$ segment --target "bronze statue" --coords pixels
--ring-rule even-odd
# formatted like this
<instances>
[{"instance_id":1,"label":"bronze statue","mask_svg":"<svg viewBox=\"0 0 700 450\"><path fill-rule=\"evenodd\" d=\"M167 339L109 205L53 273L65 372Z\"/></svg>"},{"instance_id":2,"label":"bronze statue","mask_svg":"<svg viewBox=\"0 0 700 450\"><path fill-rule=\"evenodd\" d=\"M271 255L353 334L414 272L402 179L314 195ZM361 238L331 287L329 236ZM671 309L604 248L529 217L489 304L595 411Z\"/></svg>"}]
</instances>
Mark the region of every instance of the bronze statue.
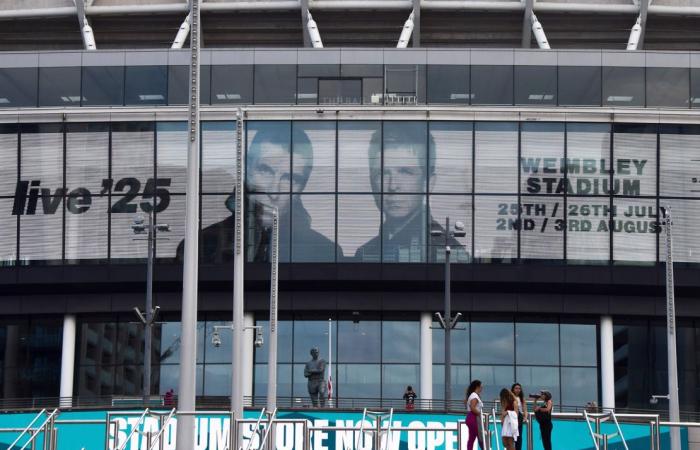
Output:
<instances>
[{"instance_id":1,"label":"bronze statue","mask_svg":"<svg viewBox=\"0 0 700 450\"><path fill-rule=\"evenodd\" d=\"M326 367L326 361L322 359L319 359L319 349L315 347L310 350L310 352L312 359L305 364L304 375L308 380L308 391L311 398L312 404L315 407L325 407L326 401L326 388L324 380L324 376Z\"/></svg>"}]
</instances>

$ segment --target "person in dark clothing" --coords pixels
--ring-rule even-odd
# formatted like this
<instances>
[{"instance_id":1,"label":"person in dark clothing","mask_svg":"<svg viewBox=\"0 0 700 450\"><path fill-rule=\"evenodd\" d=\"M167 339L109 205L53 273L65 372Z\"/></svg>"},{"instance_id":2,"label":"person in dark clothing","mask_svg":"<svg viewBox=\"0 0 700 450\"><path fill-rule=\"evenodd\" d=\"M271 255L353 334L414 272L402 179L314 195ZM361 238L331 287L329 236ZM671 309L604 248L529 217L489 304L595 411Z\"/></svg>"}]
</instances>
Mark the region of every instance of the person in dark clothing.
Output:
<instances>
[{"instance_id":1,"label":"person in dark clothing","mask_svg":"<svg viewBox=\"0 0 700 450\"><path fill-rule=\"evenodd\" d=\"M415 401L417 397L417 395L413 389L412 386L408 385L405 392L403 395L403 398L405 402L406 410L407 410L411 411L415 409Z\"/></svg>"},{"instance_id":2,"label":"person in dark clothing","mask_svg":"<svg viewBox=\"0 0 700 450\"><path fill-rule=\"evenodd\" d=\"M358 248L355 257L360 260L375 259L381 250L384 262L414 262L437 261L444 258L445 231L442 222L445 218L428 217L424 194L429 180L431 187L435 181L435 158L433 154L435 145L432 138L427 146L424 129L418 128L394 127L386 124L382 133L376 132L372 137L369 149L370 171L370 180L376 205L383 213L382 233L367 242ZM452 236L446 242L451 248L453 260L468 258L465 247ZM427 241L430 231L442 231L442 236L431 237L430 246ZM383 157L378 157L378 153L382 147L383 140Z\"/></svg>"},{"instance_id":3,"label":"person in dark clothing","mask_svg":"<svg viewBox=\"0 0 700 450\"><path fill-rule=\"evenodd\" d=\"M534 410L536 419L539 424L542 442L544 450L552 450L551 436L553 428L552 419L552 409L553 407L552 396L549 391L543 390L541 392Z\"/></svg>"},{"instance_id":4,"label":"person in dark clothing","mask_svg":"<svg viewBox=\"0 0 700 450\"><path fill-rule=\"evenodd\" d=\"M312 229L312 219L300 197L292 194L302 192L309 178L313 164L313 151L311 143L305 132L297 127L293 130L294 158L291 157L289 130L275 122L259 124L247 152L246 215L244 223L246 260L253 262L266 262L270 261L272 217L275 207L278 212L279 234L279 261L290 261L290 237L293 232L292 243L300 249L294 251L294 261L313 261L334 260L336 252L341 257L343 252L332 240ZM224 263L232 261L234 256L235 195L231 194L225 202L225 207L231 212L231 216L204 228L200 233L200 258L203 263ZM178 247L177 255L181 260L184 250L184 239ZM294 229L290 234L290 223Z\"/></svg>"}]
</instances>

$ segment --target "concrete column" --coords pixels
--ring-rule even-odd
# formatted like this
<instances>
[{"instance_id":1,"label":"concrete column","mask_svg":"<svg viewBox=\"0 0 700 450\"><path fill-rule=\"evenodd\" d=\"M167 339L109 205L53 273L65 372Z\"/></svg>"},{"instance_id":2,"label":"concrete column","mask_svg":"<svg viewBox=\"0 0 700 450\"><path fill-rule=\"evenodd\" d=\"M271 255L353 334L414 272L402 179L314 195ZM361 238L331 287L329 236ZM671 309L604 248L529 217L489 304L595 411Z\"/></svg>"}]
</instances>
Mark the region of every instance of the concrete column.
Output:
<instances>
[{"instance_id":1,"label":"concrete column","mask_svg":"<svg viewBox=\"0 0 700 450\"><path fill-rule=\"evenodd\" d=\"M243 363L242 371L243 377L243 394L246 399L252 397L253 393L253 381L254 359L254 342L255 330L249 327L254 327L254 314L251 312L244 312L244 327L249 329L244 330L244 351L242 359ZM249 404L247 399L243 404Z\"/></svg>"},{"instance_id":2,"label":"concrete column","mask_svg":"<svg viewBox=\"0 0 700 450\"><path fill-rule=\"evenodd\" d=\"M433 399L433 386L432 367L433 363L432 356L432 312L422 312L420 318L420 384L418 392L418 404L422 407L430 407L430 402L425 401Z\"/></svg>"},{"instance_id":3,"label":"concrete column","mask_svg":"<svg viewBox=\"0 0 700 450\"><path fill-rule=\"evenodd\" d=\"M64 317L62 337L61 363L60 390L59 397L61 397L60 404L61 407L71 407L72 403L74 376L75 359L76 337L76 316L72 314L66 314Z\"/></svg>"},{"instance_id":4,"label":"concrete column","mask_svg":"<svg viewBox=\"0 0 700 450\"><path fill-rule=\"evenodd\" d=\"M605 315L600 317L600 360L601 380L602 408L615 408L615 387L614 364L613 322L612 317L608 315Z\"/></svg>"}]
</instances>

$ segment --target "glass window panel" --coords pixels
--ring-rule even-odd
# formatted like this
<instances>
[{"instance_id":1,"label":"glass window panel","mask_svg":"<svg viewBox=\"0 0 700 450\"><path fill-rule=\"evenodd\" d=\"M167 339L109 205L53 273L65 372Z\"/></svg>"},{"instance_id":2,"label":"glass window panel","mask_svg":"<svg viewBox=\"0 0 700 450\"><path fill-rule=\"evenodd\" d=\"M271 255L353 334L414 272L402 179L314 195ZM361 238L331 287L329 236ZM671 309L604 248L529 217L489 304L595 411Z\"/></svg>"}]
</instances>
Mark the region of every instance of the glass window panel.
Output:
<instances>
[{"instance_id":1,"label":"glass window panel","mask_svg":"<svg viewBox=\"0 0 700 450\"><path fill-rule=\"evenodd\" d=\"M514 368L512 365L500 366L493 366L473 365L471 368L471 380L480 380L482 383L482 388L481 399L485 404L485 409L488 409L489 403L493 402L498 403L498 398L500 390L504 387L511 386L514 379ZM465 387L468 387L468 382L464 382Z\"/></svg>"},{"instance_id":2,"label":"glass window panel","mask_svg":"<svg viewBox=\"0 0 700 450\"><path fill-rule=\"evenodd\" d=\"M646 70L646 99L648 107L672 107L689 108L689 101L690 72L688 68L670 68L648 67Z\"/></svg>"},{"instance_id":3,"label":"glass window panel","mask_svg":"<svg viewBox=\"0 0 700 450\"><path fill-rule=\"evenodd\" d=\"M457 328L452 329L450 334L451 338L451 354L452 362L456 364L468 364L470 360L470 344L469 342L470 322L463 321L458 323ZM432 347L433 363L444 363L444 353L445 333L443 329L439 326L438 322L433 322L432 329Z\"/></svg>"},{"instance_id":4,"label":"glass window panel","mask_svg":"<svg viewBox=\"0 0 700 450\"><path fill-rule=\"evenodd\" d=\"M65 257L67 261L92 260L107 260L108 252L108 223L109 197L96 195L88 196L82 195L74 197L68 196L65 202L68 202L65 223ZM81 213L70 212L72 207Z\"/></svg>"},{"instance_id":5,"label":"glass window panel","mask_svg":"<svg viewBox=\"0 0 700 450\"><path fill-rule=\"evenodd\" d=\"M290 254L290 240L291 232L290 227L291 217L289 204L291 196L287 194L260 194L256 195L248 195L248 204L246 224L246 232L247 262L270 262L272 211L271 206L278 207L279 241L279 262L289 262Z\"/></svg>"},{"instance_id":6,"label":"glass window panel","mask_svg":"<svg viewBox=\"0 0 700 450\"><path fill-rule=\"evenodd\" d=\"M169 226L169 232L159 232L156 244L156 255L158 259L177 259L179 243L184 242L186 209L186 195L168 195L169 202L166 208L162 209L157 208L155 218L156 224ZM160 201L161 208L165 205L166 200L161 196ZM147 203L152 200L146 199Z\"/></svg>"},{"instance_id":7,"label":"glass window panel","mask_svg":"<svg viewBox=\"0 0 700 450\"><path fill-rule=\"evenodd\" d=\"M700 216L700 200L665 199L661 199L661 206L670 206L673 220L673 254L674 262L686 262L695 263L700 262L700 234L697 229L697 220ZM661 234L660 259L665 260L666 251L664 239L665 234Z\"/></svg>"},{"instance_id":8,"label":"glass window panel","mask_svg":"<svg viewBox=\"0 0 700 450\"><path fill-rule=\"evenodd\" d=\"M362 84L363 100L363 104L373 104L378 105L383 104L384 78L363 78Z\"/></svg>"},{"instance_id":9,"label":"glass window panel","mask_svg":"<svg viewBox=\"0 0 700 450\"><path fill-rule=\"evenodd\" d=\"M381 368L380 365L364 364L338 364L338 378L336 391L339 398L356 399L376 399L380 398L381 379L380 381Z\"/></svg>"},{"instance_id":10,"label":"glass window panel","mask_svg":"<svg viewBox=\"0 0 700 450\"><path fill-rule=\"evenodd\" d=\"M321 351L320 358L328 360L328 350L327 346L328 340L328 320L294 320L294 359L295 363L302 363L302 369L301 373L303 374L303 363L311 360L310 351L313 347L318 347ZM342 344L341 338L335 330L333 339L337 339L338 345ZM334 351L334 364L337 359L337 355ZM352 342L345 344L352 345Z\"/></svg>"},{"instance_id":11,"label":"glass window panel","mask_svg":"<svg viewBox=\"0 0 700 450\"><path fill-rule=\"evenodd\" d=\"M50 260L54 261L62 259L63 188L63 176L61 168L63 167L63 134L60 126L47 125L49 126L28 126L22 130L21 143L21 179L29 183L29 192L24 209L24 214L20 216L20 257L24 260ZM42 195L33 196L32 191Z\"/></svg>"},{"instance_id":12,"label":"glass window panel","mask_svg":"<svg viewBox=\"0 0 700 450\"><path fill-rule=\"evenodd\" d=\"M568 196L567 201L567 260L589 263L606 262L610 259L610 242L609 221L611 217L609 197L576 197Z\"/></svg>"},{"instance_id":13,"label":"glass window panel","mask_svg":"<svg viewBox=\"0 0 700 450\"><path fill-rule=\"evenodd\" d=\"M649 199L614 198L615 213L613 223L613 260L636 264L656 261L657 229L658 231L656 200Z\"/></svg>"},{"instance_id":14,"label":"glass window panel","mask_svg":"<svg viewBox=\"0 0 700 450\"><path fill-rule=\"evenodd\" d=\"M250 121L247 132L248 138L247 165L246 171L248 192L289 192L291 177L291 126L289 121ZM271 198L269 206L278 206L281 215L288 210L288 204L275 204Z\"/></svg>"},{"instance_id":15,"label":"glass window panel","mask_svg":"<svg viewBox=\"0 0 700 450\"><path fill-rule=\"evenodd\" d=\"M4 108L13 107L33 107L37 106L38 94L38 68L0 68L0 107Z\"/></svg>"},{"instance_id":16,"label":"glass window panel","mask_svg":"<svg viewBox=\"0 0 700 450\"><path fill-rule=\"evenodd\" d=\"M608 195L610 176L609 172L610 166L610 124L590 124L580 123L578 124L567 124L567 163L568 193L578 195Z\"/></svg>"},{"instance_id":17,"label":"glass window panel","mask_svg":"<svg viewBox=\"0 0 700 450\"><path fill-rule=\"evenodd\" d=\"M311 406L311 403L308 392L307 379L303 376L304 372L305 364L292 364L292 392L295 404L299 406L307 405ZM279 382L279 371L278 373L278 384ZM337 371L337 367L333 369Z\"/></svg>"},{"instance_id":18,"label":"glass window panel","mask_svg":"<svg viewBox=\"0 0 700 450\"><path fill-rule=\"evenodd\" d=\"M466 388L472 380L470 366L466 365L454 365L453 363L451 372L452 388L452 400L464 400L466 397ZM444 385L444 365L440 364L434 364L432 372L433 374L433 394L432 398L436 400L441 400L445 398ZM418 392L419 396L420 403L420 392ZM415 391L416 386L413 386Z\"/></svg>"},{"instance_id":19,"label":"glass window panel","mask_svg":"<svg viewBox=\"0 0 700 450\"><path fill-rule=\"evenodd\" d=\"M17 185L18 169L17 161L18 155L18 130L16 126L12 125L0 125L0 196L14 196Z\"/></svg>"},{"instance_id":20,"label":"glass window panel","mask_svg":"<svg viewBox=\"0 0 700 450\"><path fill-rule=\"evenodd\" d=\"M280 362L292 362L293 351L293 324L292 320L279 320L277 323L277 329L278 351L277 360ZM254 349L256 363L267 363L269 345L265 345ZM255 324L263 327L264 342L269 343L269 336L270 332L268 320L257 320ZM309 349L307 349L307 356Z\"/></svg>"},{"instance_id":21,"label":"glass window panel","mask_svg":"<svg viewBox=\"0 0 700 450\"><path fill-rule=\"evenodd\" d=\"M12 211L14 200L12 199L0 198L0 208L7 213L0 216L0 226L4 230L0 237L0 266L4 266L13 265L17 258L17 247L16 243L17 233L17 216L6 212Z\"/></svg>"},{"instance_id":22,"label":"glass window panel","mask_svg":"<svg viewBox=\"0 0 700 450\"><path fill-rule=\"evenodd\" d=\"M143 366L122 365L124 366L115 366L115 379L114 394L119 395L141 395L143 372ZM165 369L172 370L173 367L165 366ZM164 375L167 374L167 370L164 370ZM158 370L157 367L154 372Z\"/></svg>"},{"instance_id":23,"label":"glass window panel","mask_svg":"<svg viewBox=\"0 0 700 450\"><path fill-rule=\"evenodd\" d=\"M574 67L564 66L558 67L558 83L559 105L589 106L601 106L601 101L602 79L601 67L594 67L578 66Z\"/></svg>"},{"instance_id":24,"label":"glass window panel","mask_svg":"<svg viewBox=\"0 0 700 450\"><path fill-rule=\"evenodd\" d=\"M473 351L471 357L472 364L513 364L514 360L514 327L512 322L471 322L471 343Z\"/></svg>"},{"instance_id":25,"label":"glass window panel","mask_svg":"<svg viewBox=\"0 0 700 450\"><path fill-rule=\"evenodd\" d=\"M211 68L211 103L214 104L253 104L253 65L213 65Z\"/></svg>"},{"instance_id":26,"label":"glass window panel","mask_svg":"<svg viewBox=\"0 0 700 450\"><path fill-rule=\"evenodd\" d=\"M341 67L341 77L384 77L384 68L382 64L342 64Z\"/></svg>"},{"instance_id":27,"label":"glass window panel","mask_svg":"<svg viewBox=\"0 0 700 450\"><path fill-rule=\"evenodd\" d=\"M613 153L614 159L614 164L610 169L614 170L614 182L613 186L614 194L631 196L648 195L656 195L656 157L657 141L656 126L640 126L632 132L618 132L625 129L615 128Z\"/></svg>"},{"instance_id":28,"label":"glass window panel","mask_svg":"<svg viewBox=\"0 0 700 450\"><path fill-rule=\"evenodd\" d=\"M382 366L382 398L384 399L401 401L407 386L411 386L416 390L418 389L420 380L420 372L418 364L386 364Z\"/></svg>"},{"instance_id":29,"label":"glass window panel","mask_svg":"<svg viewBox=\"0 0 700 450\"><path fill-rule=\"evenodd\" d=\"M413 96L417 96L420 89L420 72L425 70L424 66L414 65L385 65L386 89L387 95L393 94Z\"/></svg>"},{"instance_id":30,"label":"glass window panel","mask_svg":"<svg viewBox=\"0 0 700 450\"><path fill-rule=\"evenodd\" d=\"M39 106L80 106L81 102L81 71L80 67L39 67Z\"/></svg>"},{"instance_id":31,"label":"glass window panel","mask_svg":"<svg viewBox=\"0 0 700 450\"><path fill-rule=\"evenodd\" d=\"M155 350L154 364L179 364L181 335L181 322L162 322L154 324L154 329L153 346ZM196 345L197 363L202 363L204 359L205 351L204 345L210 346L210 341L205 342L205 321L197 321L197 341ZM135 324L141 331L143 327L139 324Z\"/></svg>"},{"instance_id":32,"label":"glass window panel","mask_svg":"<svg viewBox=\"0 0 700 450\"><path fill-rule=\"evenodd\" d=\"M332 121L316 122L294 122L292 136L292 167L293 173L292 178L293 192L335 192L335 157L336 135L336 122Z\"/></svg>"},{"instance_id":33,"label":"glass window panel","mask_svg":"<svg viewBox=\"0 0 700 450\"><path fill-rule=\"evenodd\" d=\"M584 406L589 402L595 401L598 405L598 378L597 369L593 368L561 367L561 404L565 406L575 406L580 407Z\"/></svg>"},{"instance_id":34,"label":"glass window panel","mask_svg":"<svg viewBox=\"0 0 700 450\"><path fill-rule=\"evenodd\" d=\"M377 197L372 195L338 195L338 244L340 248L337 261L350 262L354 261L361 262L380 262L380 240L379 236L380 226L380 215L377 203Z\"/></svg>"},{"instance_id":35,"label":"glass window panel","mask_svg":"<svg viewBox=\"0 0 700 450\"><path fill-rule=\"evenodd\" d=\"M202 200L202 229L200 233L200 261L206 264L219 263L230 263L232 268L234 245L234 222L235 200L233 196L225 195L203 195ZM178 258L182 258L184 249L182 241L177 250Z\"/></svg>"},{"instance_id":36,"label":"glass window panel","mask_svg":"<svg viewBox=\"0 0 700 450\"><path fill-rule=\"evenodd\" d=\"M475 193L518 193L517 183L518 177L518 124L513 123L477 122L476 126L475 139Z\"/></svg>"},{"instance_id":37,"label":"glass window panel","mask_svg":"<svg viewBox=\"0 0 700 450\"><path fill-rule=\"evenodd\" d=\"M97 66L95 67L82 67L82 106L88 106L119 105L124 105L124 66Z\"/></svg>"},{"instance_id":38,"label":"glass window panel","mask_svg":"<svg viewBox=\"0 0 700 450\"><path fill-rule=\"evenodd\" d=\"M522 127L521 136L521 155L520 159L521 181L521 192L529 194L549 194L562 195L567 192L564 180L564 173L566 168L562 163L564 155L564 125L559 123L535 124L524 123Z\"/></svg>"},{"instance_id":39,"label":"glass window panel","mask_svg":"<svg viewBox=\"0 0 700 450\"><path fill-rule=\"evenodd\" d=\"M362 122L340 121L338 125L338 191L343 192L379 192L379 178L381 162L381 122Z\"/></svg>"},{"instance_id":40,"label":"glass window panel","mask_svg":"<svg viewBox=\"0 0 700 450\"><path fill-rule=\"evenodd\" d=\"M515 76L515 105L557 105L557 66L514 66Z\"/></svg>"},{"instance_id":41,"label":"glass window panel","mask_svg":"<svg viewBox=\"0 0 700 450\"><path fill-rule=\"evenodd\" d=\"M112 203L111 212L111 241L110 245L111 249L110 257L113 262L119 262L119 260L124 260L121 262L133 262L134 259L143 259L147 258L147 244L142 240L135 240L137 237L133 232L132 226L136 217L140 216L146 220L145 214L136 208L142 203L145 203L145 199L139 195L133 198L120 195L113 195L111 198Z\"/></svg>"},{"instance_id":42,"label":"glass window panel","mask_svg":"<svg viewBox=\"0 0 700 450\"><path fill-rule=\"evenodd\" d=\"M112 124L112 176L115 181L112 192L118 194L142 192L142 188L147 184L147 180L154 177L154 128L153 123L143 122L133 122L131 123L118 123ZM135 178L137 182L124 183L119 181L126 178Z\"/></svg>"},{"instance_id":43,"label":"glass window panel","mask_svg":"<svg viewBox=\"0 0 700 450\"><path fill-rule=\"evenodd\" d=\"M345 320L338 321L338 329L337 340L338 344L337 361L343 363L367 363L380 362L381 346L381 322L377 320L367 320L361 319L356 322Z\"/></svg>"},{"instance_id":44,"label":"glass window panel","mask_svg":"<svg viewBox=\"0 0 700 450\"><path fill-rule=\"evenodd\" d=\"M66 133L66 185L69 191L79 187L85 187L94 194L107 193L102 182L109 176L109 125L100 123L86 123L84 124L69 124Z\"/></svg>"},{"instance_id":45,"label":"glass window panel","mask_svg":"<svg viewBox=\"0 0 700 450\"><path fill-rule=\"evenodd\" d=\"M296 69L296 65L255 65L255 86L254 88L256 104L272 103L283 104L294 104L296 95L296 82L297 78Z\"/></svg>"},{"instance_id":46,"label":"glass window panel","mask_svg":"<svg viewBox=\"0 0 700 450\"><path fill-rule=\"evenodd\" d=\"M516 364L545 365L559 365L559 326L555 323L516 323Z\"/></svg>"},{"instance_id":47,"label":"glass window panel","mask_svg":"<svg viewBox=\"0 0 700 450\"><path fill-rule=\"evenodd\" d=\"M468 195L431 195L429 199L430 217L430 231L441 230L441 236L430 236L430 250L429 254L430 262L445 262L445 218L450 217L450 231L455 233L457 222L461 223L465 235L460 237L451 237L448 241L451 248L451 262L466 263L470 262L472 231L472 197Z\"/></svg>"},{"instance_id":48,"label":"glass window panel","mask_svg":"<svg viewBox=\"0 0 700 450\"><path fill-rule=\"evenodd\" d=\"M469 122L435 122L430 122L429 151L429 174L430 180L429 187L431 193L467 193L472 191L472 145L473 125Z\"/></svg>"},{"instance_id":49,"label":"glass window panel","mask_svg":"<svg viewBox=\"0 0 700 450\"><path fill-rule=\"evenodd\" d=\"M541 390L548 390L553 396L553 403L561 405L560 390L559 368L555 367L518 366L516 366L516 381L522 385L525 392L538 392Z\"/></svg>"},{"instance_id":50,"label":"glass window panel","mask_svg":"<svg viewBox=\"0 0 700 450\"><path fill-rule=\"evenodd\" d=\"M560 326L561 347L560 348L562 365L580 366L588 366L595 367L597 364L597 336L596 325L592 324L562 324ZM597 378L597 375L593 378Z\"/></svg>"},{"instance_id":51,"label":"glass window panel","mask_svg":"<svg viewBox=\"0 0 700 450\"><path fill-rule=\"evenodd\" d=\"M205 348L203 361L208 364L211 363L231 363L233 335L230 328L226 328L231 326L231 321L207 321L205 328L205 335L203 340ZM215 332L219 335L220 345L216 346L212 344L212 338ZM223 327L217 330L215 328L216 326Z\"/></svg>"},{"instance_id":52,"label":"glass window panel","mask_svg":"<svg viewBox=\"0 0 700 450\"><path fill-rule=\"evenodd\" d=\"M603 92L602 99L604 106L645 106L645 69L642 67L602 67Z\"/></svg>"},{"instance_id":53,"label":"glass window panel","mask_svg":"<svg viewBox=\"0 0 700 450\"><path fill-rule=\"evenodd\" d=\"M231 381L231 363L227 364L206 364L204 367L204 396L230 396L232 384Z\"/></svg>"},{"instance_id":54,"label":"glass window panel","mask_svg":"<svg viewBox=\"0 0 700 450\"><path fill-rule=\"evenodd\" d=\"M185 193L186 189L187 169L188 139L188 130L186 122L158 122L157 127L156 139L157 173L159 186L172 193Z\"/></svg>"},{"instance_id":55,"label":"glass window panel","mask_svg":"<svg viewBox=\"0 0 700 450\"><path fill-rule=\"evenodd\" d=\"M335 262L336 253L335 236L335 195L310 194L306 195L292 195L292 262Z\"/></svg>"},{"instance_id":56,"label":"glass window panel","mask_svg":"<svg viewBox=\"0 0 700 450\"><path fill-rule=\"evenodd\" d=\"M518 256L518 205L516 196L475 196L474 214L474 257L484 262L492 262L496 261L509 262Z\"/></svg>"},{"instance_id":57,"label":"glass window panel","mask_svg":"<svg viewBox=\"0 0 700 450\"><path fill-rule=\"evenodd\" d=\"M383 134L384 152L383 183L385 193L399 194L414 193L421 193L426 191L427 173L427 122L392 122L386 121L384 125ZM377 174L372 174L374 180Z\"/></svg>"},{"instance_id":58,"label":"glass window panel","mask_svg":"<svg viewBox=\"0 0 700 450\"><path fill-rule=\"evenodd\" d=\"M121 365L138 365L143 363L143 355L144 351L143 342L144 337L143 332L143 327L140 323L132 322L122 322L118 324L118 336L114 351L116 355L116 364ZM155 356L159 357L160 353L159 347L160 339L159 331L154 331L153 347ZM158 326L156 325L155 330Z\"/></svg>"},{"instance_id":59,"label":"glass window panel","mask_svg":"<svg viewBox=\"0 0 700 450\"><path fill-rule=\"evenodd\" d=\"M78 367L78 395L82 397L93 398L103 396L108 396L113 394L114 385L115 367L111 366L82 366Z\"/></svg>"},{"instance_id":60,"label":"glass window panel","mask_svg":"<svg viewBox=\"0 0 700 450\"><path fill-rule=\"evenodd\" d=\"M298 77L336 77L340 76L340 66L337 64L298 64Z\"/></svg>"},{"instance_id":61,"label":"glass window panel","mask_svg":"<svg viewBox=\"0 0 700 450\"><path fill-rule=\"evenodd\" d=\"M236 179L236 122L203 122L202 127L202 192L207 193L226 193L233 192Z\"/></svg>"},{"instance_id":62,"label":"glass window panel","mask_svg":"<svg viewBox=\"0 0 700 450\"><path fill-rule=\"evenodd\" d=\"M513 105L513 66L508 65L504 66L483 66L475 65L471 67L471 103L475 105Z\"/></svg>"},{"instance_id":63,"label":"glass window panel","mask_svg":"<svg viewBox=\"0 0 700 450\"><path fill-rule=\"evenodd\" d=\"M189 66L174 66L170 65L168 69L168 105L185 105L189 103ZM203 64L200 68L200 102L203 104L210 104L210 90L211 66Z\"/></svg>"},{"instance_id":64,"label":"glass window panel","mask_svg":"<svg viewBox=\"0 0 700 450\"><path fill-rule=\"evenodd\" d=\"M318 104L318 78L299 78L297 82L297 95L296 93L297 104Z\"/></svg>"},{"instance_id":65,"label":"glass window panel","mask_svg":"<svg viewBox=\"0 0 700 450\"><path fill-rule=\"evenodd\" d=\"M278 364L277 369L277 393L278 399L286 399L292 397L292 364ZM260 398L266 397L268 385L268 371L267 364L255 364L254 381L254 396Z\"/></svg>"},{"instance_id":66,"label":"glass window panel","mask_svg":"<svg viewBox=\"0 0 700 450\"><path fill-rule=\"evenodd\" d=\"M362 101L362 79L356 79L330 80L322 79L319 82L319 104L360 104Z\"/></svg>"},{"instance_id":67,"label":"glass window panel","mask_svg":"<svg viewBox=\"0 0 700 450\"><path fill-rule=\"evenodd\" d=\"M426 262L426 240L427 236L426 221L426 210L425 195L395 194L383 194L384 221L382 225L382 253L384 262Z\"/></svg>"},{"instance_id":68,"label":"glass window panel","mask_svg":"<svg viewBox=\"0 0 700 450\"><path fill-rule=\"evenodd\" d=\"M692 68L691 71L691 75L690 96L691 108L700 108L700 68Z\"/></svg>"},{"instance_id":69,"label":"glass window panel","mask_svg":"<svg viewBox=\"0 0 700 450\"><path fill-rule=\"evenodd\" d=\"M553 260L563 259L564 235L566 224L564 217L565 211L563 197L521 196L521 203L521 252L521 259L540 259Z\"/></svg>"},{"instance_id":70,"label":"glass window panel","mask_svg":"<svg viewBox=\"0 0 700 450\"><path fill-rule=\"evenodd\" d=\"M125 70L125 105L167 104L167 66L127 66Z\"/></svg>"},{"instance_id":71,"label":"glass window panel","mask_svg":"<svg viewBox=\"0 0 700 450\"><path fill-rule=\"evenodd\" d=\"M419 351L420 345L420 325L418 321L397 321L385 320L381 322L382 324L382 335L381 339L382 351L382 362L403 363L418 363L420 359ZM418 380L411 382L417 384Z\"/></svg>"},{"instance_id":72,"label":"glass window panel","mask_svg":"<svg viewBox=\"0 0 700 450\"><path fill-rule=\"evenodd\" d=\"M179 382L179 368L175 365L165 365L158 367L154 367L154 369L159 375L158 395L164 395L168 390L172 389L177 393ZM196 368L196 386L195 384L196 395L204 395L203 388L204 372L204 365L198 364ZM141 391L138 391L133 394L140 394Z\"/></svg>"},{"instance_id":73,"label":"glass window panel","mask_svg":"<svg viewBox=\"0 0 700 450\"><path fill-rule=\"evenodd\" d=\"M469 90L469 66L453 65L429 65L427 70L428 78L427 93L428 103L440 104L441 103L457 103L468 104L470 99Z\"/></svg>"},{"instance_id":74,"label":"glass window panel","mask_svg":"<svg viewBox=\"0 0 700 450\"><path fill-rule=\"evenodd\" d=\"M660 195L667 196L700 197L700 128L681 126L674 127L665 125L660 136L660 155L661 159L660 182Z\"/></svg>"}]
</instances>

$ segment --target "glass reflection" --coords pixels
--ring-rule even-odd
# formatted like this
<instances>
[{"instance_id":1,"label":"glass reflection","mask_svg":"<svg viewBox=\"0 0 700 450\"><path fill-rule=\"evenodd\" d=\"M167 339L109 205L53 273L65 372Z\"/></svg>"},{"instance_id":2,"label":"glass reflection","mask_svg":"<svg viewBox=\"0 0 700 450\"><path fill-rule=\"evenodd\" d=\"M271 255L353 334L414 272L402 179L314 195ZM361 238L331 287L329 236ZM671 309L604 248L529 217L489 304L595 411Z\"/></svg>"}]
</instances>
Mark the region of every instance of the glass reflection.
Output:
<instances>
[{"instance_id":1,"label":"glass reflection","mask_svg":"<svg viewBox=\"0 0 700 450\"><path fill-rule=\"evenodd\" d=\"M543 365L559 365L559 331L558 324L554 323L516 323L516 364Z\"/></svg>"},{"instance_id":2,"label":"glass reflection","mask_svg":"<svg viewBox=\"0 0 700 450\"><path fill-rule=\"evenodd\" d=\"M381 341L382 345L382 362L412 363L418 363L420 358L419 352L420 344L420 335L419 322L415 321L393 321L383 320ZM418 382L415 380L408 384Z\"/></svg>"},{"instance_id":3,"label":"glass reflection","mask_svg":"<svg viewBox=\"0 0 700 450\"><path fill-rule=\"evenodd\" d=\"M561 346L561 365L584 366L597 366L597 338L596 325L590 324L566 324L562 323L560 326Z\"/></svg>"},{"instance_id":4,"label":"glass reflection","mask_svg":"<svg viewBox=\"0 0 700 450\"><path fill-rule=\"evenodd\" d=\"M382 366L382 399L391 400L401 400L406 387L410 385L417 391L420 378L419 366L416 364L386 364ZM420 392L416 393L420 396Z\"/></svg>"},{"instance_id":5,"label":"glass reflection","mask_svg":"<svg viewBox=\"0 0 700 450\"><path fill-rule=\"evenodd\" d=\"M512 322L472 322L471 327L471 341L472 345L471 360L473 364L513 364L514 360L514 327Z\"/></svg>"},{"instance_id":6,"label":"glass reflection","mask_svg":"<svg viewBox=\"0 0 700 450\"><path fill-rule=\"evenodd\" d=\"M338 322L338 331L337 340L338 344L337 361L344 363L350 362L371 363L381 361L381 322L376 320L360 320L352 321L342 320Z\"/></svg>"},{"instance_id":7,"label":"glass reflection","mask_svg":"<svg viewBox=\"0 0 700 450\"><path fill-rule=\"evenodd\" d=\"M381 390L381 366L369 364L338 364L338 373L337 392L339 398L356 399L368 398L373 399L380 398Z\"/></svg>"}]
</instances>

